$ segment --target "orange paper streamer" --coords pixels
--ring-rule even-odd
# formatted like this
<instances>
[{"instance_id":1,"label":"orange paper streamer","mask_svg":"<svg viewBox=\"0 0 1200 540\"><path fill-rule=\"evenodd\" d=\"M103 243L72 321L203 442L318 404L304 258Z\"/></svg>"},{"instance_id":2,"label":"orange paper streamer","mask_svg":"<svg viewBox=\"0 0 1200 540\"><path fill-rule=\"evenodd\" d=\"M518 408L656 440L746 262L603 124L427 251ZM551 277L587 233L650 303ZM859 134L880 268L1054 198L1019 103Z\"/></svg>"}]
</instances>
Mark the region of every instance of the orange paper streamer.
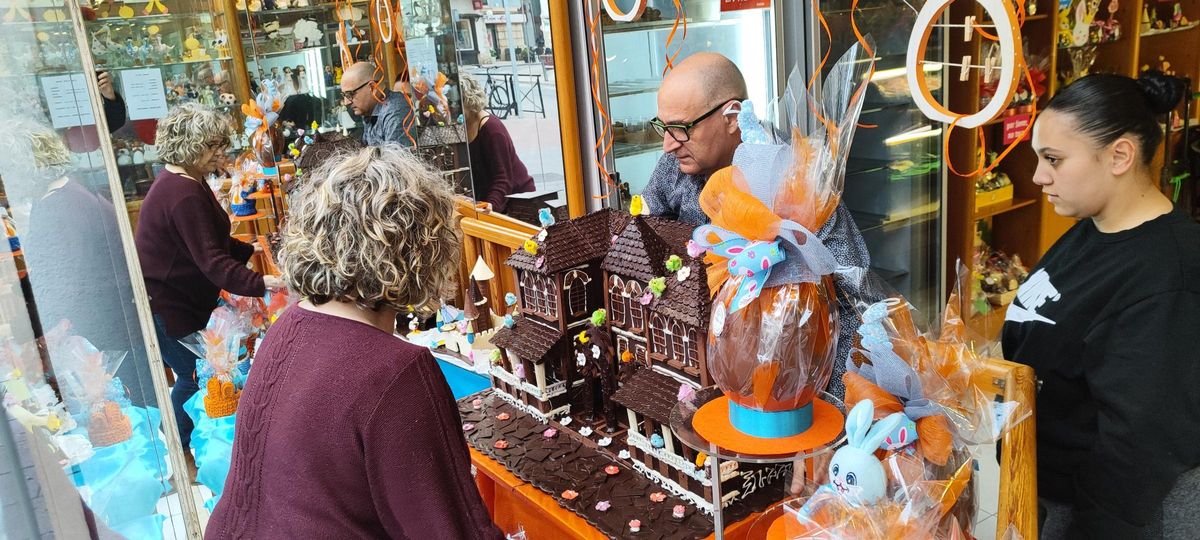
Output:
<instances>
[{"instance_id":1,"label":"orange paper streamer","mask_svg":"<svg viewBox=\"0 0 1200 540\"><path fill-rule=\"evenodd\" d=\"M682 26L681 42L686 39L687 31L687 21L684 8L680 0L673 0L676 11L675 19L664 45L665 57L665 65L662 74L665 76L668 71L674 67L674 62L682 51L683 43L679 44L676 50L673 54L669 51L677 31Z\"/></svg>"},{"instance_id":2,"label":"orange paper streamer","mask_svg":"<svg viewBox=\"0 0 1200 540\"><path fill-rule=\"evenodd\" d=\"M601 15L598 9L596 15L588 18L589 36L591 47L589 48L591 75L591 90L594 104L601 118L600 129L594 148L596 153L593 160L610 193L594 196L599 199L606 199L616 187L611 175L608 170L605 161L611 150L613 144L611 128L612 121L600 95L599 81L600 61L598 45L599 37L598 28L600 24Z\"/></svg>"}]
</instances>

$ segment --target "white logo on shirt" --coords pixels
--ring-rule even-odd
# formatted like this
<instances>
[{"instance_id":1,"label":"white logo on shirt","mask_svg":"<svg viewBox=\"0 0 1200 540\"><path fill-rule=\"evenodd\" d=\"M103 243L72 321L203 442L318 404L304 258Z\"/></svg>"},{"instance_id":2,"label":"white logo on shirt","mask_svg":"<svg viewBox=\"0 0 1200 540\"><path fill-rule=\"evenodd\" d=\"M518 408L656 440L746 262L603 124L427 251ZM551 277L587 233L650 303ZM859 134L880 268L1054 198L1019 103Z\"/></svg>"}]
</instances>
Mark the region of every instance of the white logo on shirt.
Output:
<instances>
[{"instance_id":1,"label":"white logo on shirt","mask_svg":"<svg viewBox=\"0 0 1200 540\"><path fill-rule=\"evenodd\" d=\"M1048 301L1057 302L1062 297L1058 291L1051 282L1049 274L1043 269L1039 269L1019 288L1016 300L1009 307L1006 314L1006 320L1018 323L1031 322L1042 322L1053 325L1057 323L1035 312Z\"/></svg>"}]
</instances>

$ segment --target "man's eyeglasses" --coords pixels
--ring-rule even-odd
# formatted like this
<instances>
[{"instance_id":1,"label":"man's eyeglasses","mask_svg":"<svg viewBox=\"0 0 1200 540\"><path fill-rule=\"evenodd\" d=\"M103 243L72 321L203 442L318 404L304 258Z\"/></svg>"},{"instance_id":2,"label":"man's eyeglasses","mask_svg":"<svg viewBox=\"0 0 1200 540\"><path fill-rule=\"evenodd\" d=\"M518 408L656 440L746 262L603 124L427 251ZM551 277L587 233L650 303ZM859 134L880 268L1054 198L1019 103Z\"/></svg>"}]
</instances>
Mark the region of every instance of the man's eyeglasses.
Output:
<instances>
[{"instance_id":1,"label":"man's eyeglasses","mask_svg":"<svg viewBox=\"0 0 1200 540\"><path fill-rule=\"evenodd\" d=\"M206 147L211 150L218 151L222 151L227 150L232 146L228 140L216 140L214 141L210 141L206 143Z\"/></svg>"},{"instance_id":2,"label":"man's eyeglasses","mask_svg":"<svg viewBox=\"0 0 1200 540\"><path fill-rule=\"evenodd\" d=\"M668 124L656 117L649 121L649 122L660 136L670 135L674 140L681 143L690 141L690 131L701 122L723 108L730 100L725 100L693 121L681 124ZM736 98L732 101L743 101Z\"/></svg>"},{"instance_id":3,"label":"man's eyeglasses","mask_svg":"<svg viewBox=\"0 0 1200 540\"><path fill-rule=\"evenodd\" d=\"M342 91L342 102L347 103L351 102L358 91L362 89L373 81L369 80L353 89L346 91Z\"/></svg>"}]
</instances>

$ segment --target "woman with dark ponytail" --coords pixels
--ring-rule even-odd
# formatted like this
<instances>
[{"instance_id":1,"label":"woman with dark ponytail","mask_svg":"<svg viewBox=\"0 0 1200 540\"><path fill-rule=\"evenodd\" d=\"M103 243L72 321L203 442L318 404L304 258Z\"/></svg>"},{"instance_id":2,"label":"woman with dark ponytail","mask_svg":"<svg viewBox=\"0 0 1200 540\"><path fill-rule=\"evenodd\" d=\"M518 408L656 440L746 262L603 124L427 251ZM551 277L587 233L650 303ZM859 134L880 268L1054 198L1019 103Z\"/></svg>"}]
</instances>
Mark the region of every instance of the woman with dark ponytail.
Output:
<instances>
[{"instance_id":1,"label":"woman with dark ponytail","mask_svg":"<svg viewBox=\"0 0 1200 540\"><path fill-rule=\"evenodd\" d=\"M1009 308L1002 336L1005 357L1033 366L1039 381L1037 400L1038 489L1045 515L1041 538L1161 538L1164 534L1163 502L1182 475L1200 465L1200 226L1176 209L1158 188L1153 162L1163 140L1162 115L1177 106L1187 90L1184 81L1152 71L1137 79L1101 73L1081 78L1055 95L1033 129L1033 148L1039 160L1033 179L1059 214L1080 220L1041 259ZM1180 538L1200 538L1194 520Z\"/></svg>"}]
</instances>

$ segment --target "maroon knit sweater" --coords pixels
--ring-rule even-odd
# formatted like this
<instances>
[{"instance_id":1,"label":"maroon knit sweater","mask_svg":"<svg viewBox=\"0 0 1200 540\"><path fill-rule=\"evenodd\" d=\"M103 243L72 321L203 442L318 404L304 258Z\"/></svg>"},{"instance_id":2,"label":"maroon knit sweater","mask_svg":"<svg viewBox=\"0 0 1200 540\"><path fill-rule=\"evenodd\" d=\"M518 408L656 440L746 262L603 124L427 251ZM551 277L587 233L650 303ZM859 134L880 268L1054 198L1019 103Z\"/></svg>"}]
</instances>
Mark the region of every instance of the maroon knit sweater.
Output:
<instances>
[{"instance_id":1,"label":"maroon knit sweater","mask_svg":"<svg viewBox=\"0 0 1200 540\"><path fill-rule=\"evenodd\" d=\"M306 538L503 539L503 535L492 523L471 476L469 457L452 393L429 351L404 342L369 325L292 306L270 329L255 360L238 408L231 468L220 500L208 524L205 538Z\"/></svg>"},{"instance_id":2,"label":"maroon knit sweater","mask_svg":"<svg viewBox=\"0 0 1200 540\"><path fill-rule=\"evenodd\" d=\"M135 242L152 310L163 320L168 336L180 338L205 328L222 289L238 295L261 297L265 292L263 277L245 266L254 252L252 245L230 238L231 225L229 217L208 186L164 169L156 178L142 205L138 221Z\"/></svg>"},{"instance_id":3,"label":"maroon knit sweater","mask_svg":"<svg viewBox=\"0 0 1200 540\"><path fill-rule=\"evenodd\" d=\"M489 202L495 211L502 212L506 210L508 195L535 191L537 186L517 153L511 136L500 120L491 116L479 129L477 137L468 146L472 171L474 195L476 200Z\"/></svg>"}]
</instances>

